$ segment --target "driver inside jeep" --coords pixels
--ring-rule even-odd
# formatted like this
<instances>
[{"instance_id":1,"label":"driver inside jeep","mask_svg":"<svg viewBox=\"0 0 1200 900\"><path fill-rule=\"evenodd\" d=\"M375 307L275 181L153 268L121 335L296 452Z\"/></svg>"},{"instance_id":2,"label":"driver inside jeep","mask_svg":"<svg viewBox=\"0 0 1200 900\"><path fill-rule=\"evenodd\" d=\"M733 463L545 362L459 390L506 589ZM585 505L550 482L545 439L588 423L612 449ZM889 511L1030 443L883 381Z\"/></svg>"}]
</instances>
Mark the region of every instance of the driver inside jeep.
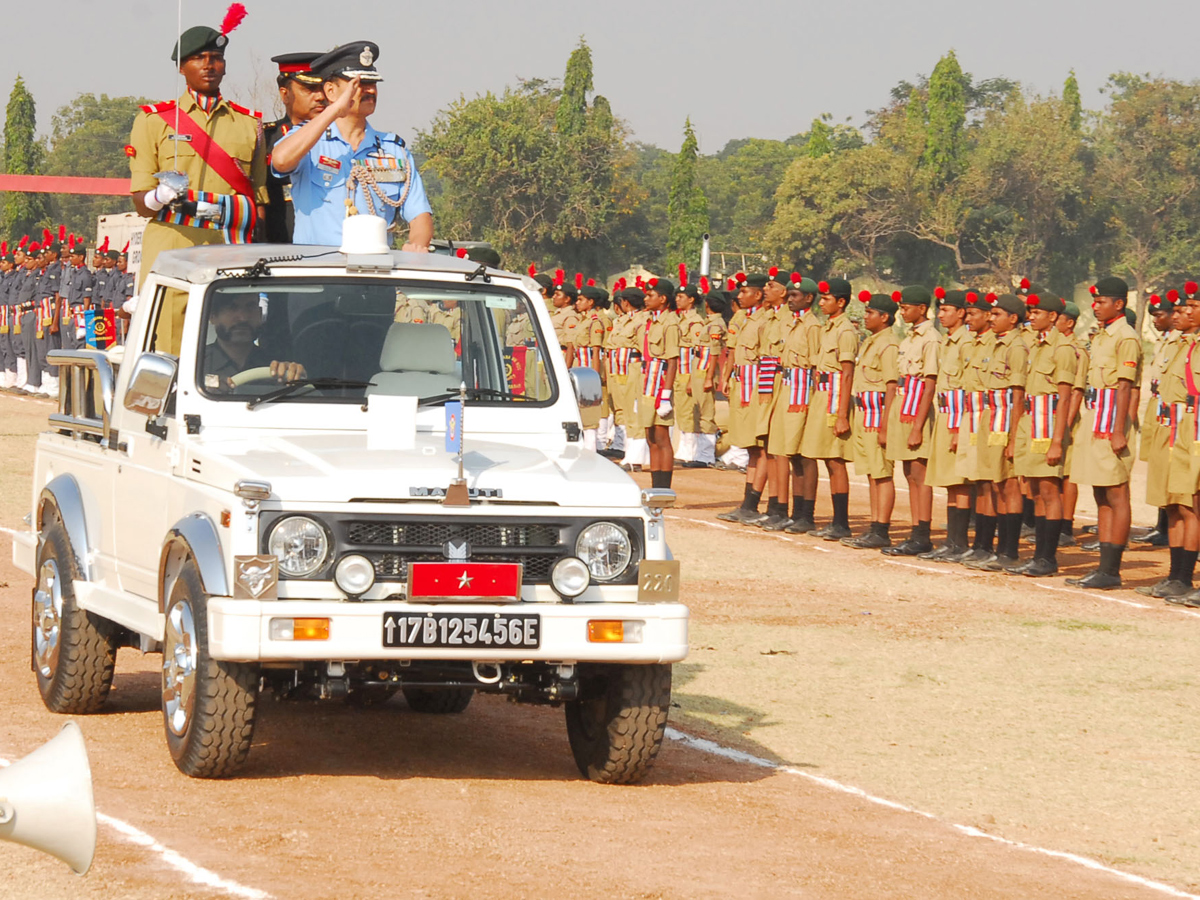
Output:
<instances>
[{"instance_id":1,"label":"driver inside jeep","mask_svg":"<svg viewBox=\"0 0 1200 900\"><path fill-rule=\"evenodd\" d=\"M218 294L211 299L209 312L210 336L216 336L207 346L203 361L204 387L208 390L234 390L239 386L234 376L257 369L268 370L250 381L259 382L271 381L282 384L307 377L304 366L299 363L275 360L257 343L264 321L263 309L258 294L247 293L228 295Z\"/></svg>"}]
</instances>

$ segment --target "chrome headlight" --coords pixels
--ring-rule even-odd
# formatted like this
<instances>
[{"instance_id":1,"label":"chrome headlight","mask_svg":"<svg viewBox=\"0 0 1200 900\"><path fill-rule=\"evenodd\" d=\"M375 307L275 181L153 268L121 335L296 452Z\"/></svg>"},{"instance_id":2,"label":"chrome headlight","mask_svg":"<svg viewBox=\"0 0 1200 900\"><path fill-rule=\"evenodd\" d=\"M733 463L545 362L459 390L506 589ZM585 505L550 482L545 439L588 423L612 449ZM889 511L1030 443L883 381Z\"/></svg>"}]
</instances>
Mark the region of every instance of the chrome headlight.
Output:
<instances>
[{"instance_id":1,"label":"chrome headlight","mask_svg":"<svg viewBox=\"0 0 1200 900\"><path fill-rule=\"evenodd\" d=\"M551 575L551 585L560 596L567 599L572 599L583 593L589 585L589 569L582 560L574 557L564 557L554 565Z\"/></svg>"},{"instance_id":2,"label":"chrome headlight","mask_svg":"<svg viewBox=\"0 0 1200 900\"><path fill-rule=\"evenodd\" d=\"M342 557L338 562L335 568L335 582L339 588L350 596L357 597L369 590L375 584L375 574L374 567L371 561L362 555L353 554Z\"/></svg>"},{"instance_id":3,"label":"chrome headlight","mask_svg":"<svg viewBox=\"0 0 1200 900\"><path fill-rule=\"evenodd\" d=\"M600 581L611 581L621 576L627 569L632 558L633 549L630 537L626 530L617 524L606 522L599 522L589 526L582 531L576 543L576 555L586 563L592 576Z\"/></svg>"},{"instance_id":4,"label":"chrome headlight","mask_svg":"<svg viewBox=\"0 0 1200 900\"><path fill-rule=\"evenodd\" d=\"M326 563L329 553L329 542L324 528L313 519L302 516L291 516L280 520L271 529L268 540L268 552L278 557L280 572L292 577L306 577L320 570Z\"/></svg>"}]
</instances>

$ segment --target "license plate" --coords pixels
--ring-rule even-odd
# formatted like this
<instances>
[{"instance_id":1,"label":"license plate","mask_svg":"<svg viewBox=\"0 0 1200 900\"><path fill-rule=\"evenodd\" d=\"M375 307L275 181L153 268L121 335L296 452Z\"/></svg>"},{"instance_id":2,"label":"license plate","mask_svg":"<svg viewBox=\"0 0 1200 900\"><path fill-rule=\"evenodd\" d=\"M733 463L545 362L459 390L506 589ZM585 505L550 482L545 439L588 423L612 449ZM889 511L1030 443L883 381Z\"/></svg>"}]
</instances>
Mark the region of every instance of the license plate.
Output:
<instances>
[{"instance_id":1,"label":"license plate","mask_svg":"<svg viewBox=\"0 0 1200 900\"><path fill-rule=\"evenodd\" d=\"M507 614L477 615L454 613L430 613L417 615L400 612L385 612L382 625L384 647L535 649L540 646L540 616L535 614Z\"/></svg>"},{"instance_id":2,"label":"license plate","mask_svg":"<svg viewBox=\"0 0 1200 900\"><path fill-rule=\"evenodd\" d=\"M680 563L676 560L644 560L639 564L638 581L638 602L675 602L679 600L680 584Z\"/></svg>"}]
</instances>

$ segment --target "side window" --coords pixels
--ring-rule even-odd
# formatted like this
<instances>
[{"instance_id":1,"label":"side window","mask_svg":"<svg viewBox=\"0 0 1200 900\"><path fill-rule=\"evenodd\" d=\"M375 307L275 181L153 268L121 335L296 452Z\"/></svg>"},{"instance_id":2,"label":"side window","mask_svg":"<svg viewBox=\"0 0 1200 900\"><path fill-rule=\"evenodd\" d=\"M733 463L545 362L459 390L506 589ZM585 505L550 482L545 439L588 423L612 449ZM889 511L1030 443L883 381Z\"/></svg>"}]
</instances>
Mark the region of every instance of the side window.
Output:
<instances>
[{"instance_id":1,"label":"side window","mask_svg":"<svg viewBox=\"0 0 1200 900\"><path fill-rule=\"evenodd\" d=\"M182 332L187 301L187 292L181 289L158 285L154 291L150 320L144 350L172 355L179 357L182 345Z\"/></svg>"}]
</instances>

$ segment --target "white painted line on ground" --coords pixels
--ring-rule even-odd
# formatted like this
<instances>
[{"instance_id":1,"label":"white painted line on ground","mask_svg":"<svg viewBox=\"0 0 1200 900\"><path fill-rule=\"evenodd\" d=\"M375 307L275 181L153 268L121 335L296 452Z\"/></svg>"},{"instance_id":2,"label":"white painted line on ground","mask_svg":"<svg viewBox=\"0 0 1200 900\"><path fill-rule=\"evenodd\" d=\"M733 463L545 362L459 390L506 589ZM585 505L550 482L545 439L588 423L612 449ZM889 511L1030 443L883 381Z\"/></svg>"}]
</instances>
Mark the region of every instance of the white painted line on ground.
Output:
<instances>
[{"instance_id":1,"label":"white painted line on ground","mask_svg":"<svg viewBox=\"0 0 1200 900\"><path fill-rule=\"evenodd\" d=\"M832 779L789 766L776 764L757 756L681 732L668 726L666 733L667 738L702 752L745 764L785 774L797 776L837 792L846 794L876 805L911 814L939 823L967 836L985 839L1019 850L1063 860L1149 889L1171 897L1200 900L1200 895L1188 893L1170 885L1110 867L1090 858L1067 852L1044 848L997 836L969 826L946 821L933 814L871 794L864 790Z\"/></svg>"},{"instance_id":2,"label":"white painted line on ground","mask_svg":"<svg viewBox=\"0 0 1200 900\"><path fill-rule=\"evenodd\" d=\"M933 574L955 574L968 577L981 577L989 573L971 571L960 566L954 569L943 567L932 568L928 566L905 562L884 556L881 554L880 559L889 564L902 566Z\"/></svg>"},{"instance_id":3,"label":"white painted line on ground","mask_svg":"<svg viewBox=\"0 0 1200 900\"><path fill-rule=\"evenodd\" d=\"M97 811L97 822L111 828L127 841L144 848L160 858L165 864L189 878L192 883L247 900L270 900L271 894L222 877L212 871L192 862L176 851L164 846L147 833L124 821ZM9 760L0 757L0 768L11 764Z\"/></svg>"},{"instance_id":4,"label":"white painted line on ground","mask_svg":"<svg viewBox=\"0 0 1200 900\"><path fill-rule=\"evenodd\" d=\"M1077 597L1081 596L1090 598L1103 600L1142 609L1152 609L1149 605L1115 596L1092 592L1075 588L1035 582L1035 587L1071 594Z\"/></svg>"}]
</instances>

